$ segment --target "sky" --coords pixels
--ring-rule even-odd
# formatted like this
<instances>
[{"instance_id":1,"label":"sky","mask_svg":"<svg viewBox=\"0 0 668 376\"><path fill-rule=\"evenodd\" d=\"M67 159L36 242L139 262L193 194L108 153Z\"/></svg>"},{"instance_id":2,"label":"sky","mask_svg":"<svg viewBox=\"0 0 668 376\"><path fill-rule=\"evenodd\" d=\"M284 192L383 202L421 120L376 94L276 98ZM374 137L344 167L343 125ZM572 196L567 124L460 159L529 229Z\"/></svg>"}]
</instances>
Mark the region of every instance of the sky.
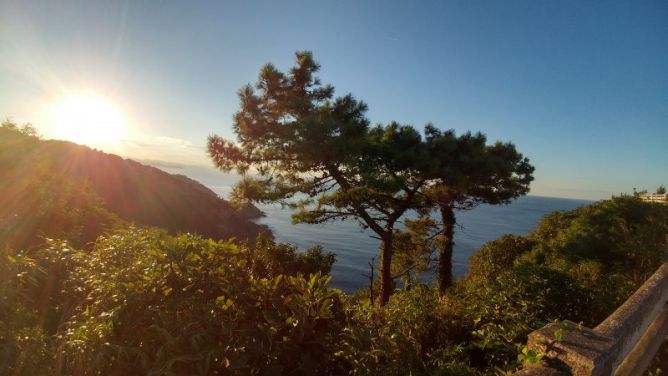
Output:
<instances>
[{"instance_id":1,"label":"sky","mask_svg":"<svg viewBox=\"0 0 668 376\"><path fill-rule=\"evenodd\" d=\"M261 66L269 61L284 71L292 66L296 50L311 50L322 67L318 77L336 87L336 95L352 94L369 105L368 116L372 123L395 121L421 128L429 121L439 128L485 133L490 141L512 141L536 168L531 195L595 199L632 192L633 188L652 190L668 181L668 1L300 1L16 1L0 0L0 115L17 123L32 122L46 138L66 138L59 128L62 117L77 118L81 113L61 111L70 97L93 96L104 104L86 114L85 121L107 121L106 111L123 118L123 136L99 148L128 157L197 165L210 165L203 146L212 132L233 140L232 117L238 107L237 89L256 80ZM104 137L106 133L95 128L87 132Z\"/></svg>"}]
</instances>

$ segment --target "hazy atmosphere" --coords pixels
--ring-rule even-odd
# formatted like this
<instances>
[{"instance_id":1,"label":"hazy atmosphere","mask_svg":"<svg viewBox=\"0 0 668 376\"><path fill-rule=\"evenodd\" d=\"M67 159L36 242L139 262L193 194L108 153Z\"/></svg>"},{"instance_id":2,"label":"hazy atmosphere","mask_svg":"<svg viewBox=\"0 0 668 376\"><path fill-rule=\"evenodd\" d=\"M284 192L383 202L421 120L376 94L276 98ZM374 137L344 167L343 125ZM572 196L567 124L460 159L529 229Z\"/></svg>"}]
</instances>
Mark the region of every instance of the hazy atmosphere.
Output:
<instances>
[{"instance_id":1,"label":"hazy atmosphere","mask_svg":"<svg viewBox=\"0 0 668 376\"><path fill-rule=\"evenodd\" d=\"M47 138L67 139L128 157L194 165L211 165L205 153L206 137L214 132L232 140L232 117L238 106L237 89L254 81L261 66L270 61L280 69L288 69L297 50L310 50L322 67L318 77L335 86L337 95L351 93L368 104L370 121L386 123L393 120L420 128L429 122L444 130L484 132L490 140L512 141L537 169L530 194L598 200L636 188L652 190L665 182L668 157L668 4L664 1L553 2L531 1L483 2L428 1L422 2L289 2L71 1L1 1L0 11L0 115L18 123L31 122ZM84 106L89 113L77 113Z\"/></svg>"},{"instance_id":2,"label":"hazy atmosphere","mask_svg":"<svg viewBox=\"0 0 668 376\"><path fill-rule=\"evenodd\" d=\"M72 1L0 1L0 356L0 375L287 375L294 376L663 375L668 369L668 91L668 3L664 1L186 1L182 0Z\"/></svg>"}]
</instances>

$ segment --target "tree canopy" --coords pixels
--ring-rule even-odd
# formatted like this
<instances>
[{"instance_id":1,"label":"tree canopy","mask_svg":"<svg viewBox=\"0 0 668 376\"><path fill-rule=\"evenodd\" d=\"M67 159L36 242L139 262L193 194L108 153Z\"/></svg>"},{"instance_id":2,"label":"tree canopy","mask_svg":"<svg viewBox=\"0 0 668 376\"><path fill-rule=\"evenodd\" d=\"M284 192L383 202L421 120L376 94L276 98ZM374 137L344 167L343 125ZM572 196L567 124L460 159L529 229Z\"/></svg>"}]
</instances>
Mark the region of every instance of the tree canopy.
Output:
<instances>
[{"instance_id":1,"label":"tree canopy","mask_svg":"<svg viewBox=\"0 0 668 376\"><path fill-rule=\"evenodd\" d=\"M485 135L466 133L458 137L452 130L443 132L430 125L425 128L425 140L414 127L393 122L373 127L365 116L367 106L350 95L335 98L332 85L322 85L314 75L320 68L309 52L296 52L296 66L287 73L282 73L270 64L263 66L255 87L248 85L239 90L240 108L234 117L235 143L215 135L208 137L208 151L215 165L223 171L236 170L245 175L233 191L233 198L239 201L281 202L297 209L293 216L294 222L319 223L337 219L355 218L364 226L375 232L381 241L381 305L388 301L391 288L391 263L395 225L408 210L418 209L425 215L435 206L443 212L443 247L440 263L449 262L452 251L452 227L454 223L453 208L470 208L482 203L504 203L527 192L533 168L511 143L498 143L487 145ZM441 275L448 281L449 266L441 265Z\"/></svg>"},{"instance_id":2,"label":"tree canopy","mask_svg":"<svg viewBox=\"0 0 668 376\"><path fill-rule=\"evenodd\" d=\"M472 134L468 132L458 136L451 130L443 132L430 125L425 128L426 146L431 161L423 172L428 182L420 193L425 197L426 208L436 207L440 211L442 230L440 242L441 251L439 257L439 288L441 292L452 285L452 262L454 226L456 222L454 210L469 210L481 204L505 204L516 198L529 192L529 185L532 180L534 168L524 156L518 152L513 144L508 142L504 143L498 141L490 145L487 144L486 136L481 133Z\"/></svg>"},{"instance_id":3,"label":"tree canopy","mask_svg":"<svg viewBox=\"0 0 668 376\"><path fill-rule=\"evenodd\" d=\"M381 241L381 305L388 301L391 288L391 271L392 241L395 224L404 213L412 207L415 197L425 180L416 174L420 153L424 152L421 136L414 128L396 123L371 128L365 114L367 106L350 95L334 98L334 88L330 85L323 86L314 75L320 68L309 52L296 52L296 64L287 74L280 72L270 63L261 69L259 79L254 88L249 85L239 90L240 108L234 117L234 130L237 137L237 144L214 135L208 139L208 151L215 165L223 171L236 170L246 175L234 189L232 197L238 200L278 201L297 209L293 217L294 222L319 223L336 219L357 218L363 226L375 231ZM246 174L252 168L255 175Z\"/></svg>"}]
</instances>

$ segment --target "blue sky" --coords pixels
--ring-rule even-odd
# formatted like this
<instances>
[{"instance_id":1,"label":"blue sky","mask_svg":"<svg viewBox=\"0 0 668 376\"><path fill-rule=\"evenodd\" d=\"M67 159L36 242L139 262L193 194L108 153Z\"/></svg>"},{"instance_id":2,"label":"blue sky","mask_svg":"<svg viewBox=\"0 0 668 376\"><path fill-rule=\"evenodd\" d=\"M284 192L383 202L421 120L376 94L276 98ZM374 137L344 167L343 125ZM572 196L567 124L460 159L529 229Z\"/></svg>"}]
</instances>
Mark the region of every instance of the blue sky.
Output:
<instances>
[{"instance_id":1,"label":"blue sky","mask_svg":"<svg viewBox=\"0 0 668 376\"><path fill-rule=\"evenodd\" d=\"M0 1L0 115L21 122L30 121L50 137L48 107L73 92L94 93L112 101L127 119L129 131L121 143L108 150L132 157L207 165L203 149L207 136L214 132L232 139L231 118L238 106L236 91L245 83L254 82L261 66L268 61L285 70L292 65L294 50L311 50L322 66L320 77L337 88L337 94L351 93L369 104L368 116L373 123L394 120L421 128L429 121L443 129L482 131L491 140L513 141L537 168L531 194L552 196L597 199L638 188L652 190L668 181L668 1L423 1L419 2L301 1L191 1L44 1Z\"/></svg>"}]
</instances>

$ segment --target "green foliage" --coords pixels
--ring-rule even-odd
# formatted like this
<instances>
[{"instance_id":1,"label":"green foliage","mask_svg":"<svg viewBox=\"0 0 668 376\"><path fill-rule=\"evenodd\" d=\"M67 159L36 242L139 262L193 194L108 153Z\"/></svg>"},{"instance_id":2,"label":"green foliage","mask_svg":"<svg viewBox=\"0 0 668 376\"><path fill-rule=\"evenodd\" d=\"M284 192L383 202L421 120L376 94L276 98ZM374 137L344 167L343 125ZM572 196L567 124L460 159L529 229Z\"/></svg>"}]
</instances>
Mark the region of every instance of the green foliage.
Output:
<instances>
[{"instance_id":1,"label":"green foliage","mask_svg":"<svg viewBox=\"0 0 668 376\"><path fill-rule=\"evenodd\" d=\"M661 185L657 188L656 193L657 194L666 194L666 189L664 185Z\"/></svg>"},{"instance_id":2,"label":"green foliage","mask_svg":"<svg viewBox=\"0 0 668 376\"><path fill-rule=\"evenodd\" d=\"M335 99L333 86L323 86L315 76L320 67L309 52L296 52L296 64L288 73L282 73L269 63L262 68L257 85L243 87L239 92L240 108L234 118L235 143L215 135L208 138L208 153L216 166L226 172L234 169L244 174L252 167L259 173L255 176L247 176L234 188L233 197L241 201L280 202L298 210L293 216L293 222L322 223L336 219L355 218L364 227L373 230L382 241L380 260L381 304L387 304L392 286L391 266L394 252L395 223L409 210L415 209L424 214L436 206L449 215L442 217L443 230L441 246L441 290L451 283L452 231L454 220L453 208L471 208L480 203L503 204L528 192L533 170L527 159L517 152L513 144L497 142L487 146L485 135L466 133L457 137L453 130L442 132L429 124L425 130L425 141L414 127L393 122L371 128L365 114L367 106L349 95ZM404 244L418 240L406 239L406 235L399 239L402 256L409 256ZM406 264L406 259L394 264Z\"/></svg>"},{"instance_id":3,"label":"green foliage","mask_svg":"<svg viewBox=\"0 0 668 376\"><path fill-rule=\"evenodd\" d=\"M428 161L424 158L426 149L419 133L413 127L392 122L385 126L369 127L369 120L364 116L368 106L350 95L335 98L332 85L323 85L315 75L320 67L310 52L300 51L295 54L296 60L295 66L284 74L269 63L262 68L255 87L248 85L239 91L240 108L234 118L235 143L214 135L208 138L208 152L215 165L223 171L235 170L245 174L252 166L258 173L254 176L247 176L234 188L233 197L240 201L281 202L296 210L293 216L293 222L322 223L332 220L350 218L358 219L362 226L370 229L383 239L381 251L381 304L388 302L392 286L391 270L392 244L395 224L404 213L413 207L417 192L426 180L416 173Z\"/></svg>"},{"instance_id":4,"label":"green foliage","mask_svg":"<svg viewBox=\"0 0 668 376\"><path fill-rule=\"evenodd\" d=\"M394 240L394 254L392 262L392 270L394 279L398 277L402 279L404 284L404 289L409 289L419 275L432 268L434 261L434 254L439 243L439 239L437 235L437 224L433 219L427 216L421 216L415 220L405 220L405 229L399 231L395 231Z\"/></svg>"},{"instance_id":5,"label":"green foliage","mask_svg":"<svg viewBox=\"0 0 668 376\"><path fill-rule=\"evenodd\" d=\"M441 131L430 125L425 128L427 152L429 156L429 162L424 168L424 174L435 182L427 192L435 206L449 206L461 209L469 209L481 203L496 204L503 204L528 193L530 183L533 179L534 168L524 156L518 152L512 143L503 143L498 141L488 146L486 136L479 132L475 134L468 132L457 136L453 130Z\"/></svg>"},{"instance_id":6,"label":"green foliage","mask_svg":"<svg viewBox=\"0 0 668 376\"><path fill-rule=\"evenodd\" d=\"M335 261L335 255L332 253L324 253L321 245L307 249L304 253L299 254L297 257L297 269L307 275L319 273L323 275L329 275L331 268Z\"/></svg>"},{"instance_id":7,"label":"green foliage","mask_svg":"<svg viewBox=\"0 0 668 376\"><path fill-rule=\"evenodd\" d=\"M88 251L78 250L65 241L47 239L44 246L21 251L0 249L0 374L264 374L443 375L508 374L525 363L538 363L547 355L531 351L524 346L527 334L547 323L567 319L593 327L609 314L625 299L665 260L668 235L668 207L623 197L547 216L528 237L505 236L485 245L471 260L471 272L444 295L424 284L396 294L385 307L372 306L363 294L347 295L327 287L334 257L317 247L300 254L294 247L260 237L254 245L208 240L189 234L172 237L161 231L131 228L101 236ZM416 239L423 239L428 223L415 224ZM553 333L559 341L571 328L562 325ZM623 268L623 258L635 260L637 268Z\"/></svg>"},{"instance_id":8,"label":"green foliage","mask_svg":"<svg viewBox=\"0 0 668 376\"><path fill-rule=\"evenodd\" d=\"M74 185L66 180L53 176L43 175L41 179L32 179L28 181L14 181L15 188L2 189L4 184L0 184L0 190L6 191L15 191L20 188L23 193L14 196L0 212L0 246L23 249L43 244L45 238L56 238L67 239L77 247L85 247L103 233L115 229L122 225L122 220L112 213L105 209L102 200L93 192L87 184Z\"/></svg>"},{"instance_id":9,"label":"green foliage","mask_svg":"<svg viewBox=\"0 0 668 376\"><path fill-rule=\"evenodd\" d=\"M558 319L568 319L593 327L599 323L613 311L650 276L666 258L668 250L668 206L643 202L633 197L618 197L579 208L569 212L556 212L545 217L528 237L505 236L486 244L470 258L470 274L456 286L454 293L465 307L462 316L473 319L470 360L479 369L490 369L492 365L509 371L519 365L512 355L521 351L527 334L548 322ZM626 268L630 262L638 267Z\"/></svg>"},{"instance_id":10,"label":"green foliage","mask_svg":"<svg viewBox=\"0 0 668 376\"><path fill-rule=\"evenodd\" d=\"M70 290L67 281L68 272L75 266L82 252L72 251L66 242L48 240L43 249L35 249L25 252L16 252L5 249L0 252L0 373L5 374L48 375L53 373L52 360L54 351L53 338L67 319L73 307L73 302L81 297L76 290Z\"/></svg>"},{"instance_id":11,"label":"green foliage","mask_svg":"<svg viewBox=\"0 0 668 376\"><path fill-rule=\"evenodd\" d=\"M270 278L277 277L284 274L294 275L300 273L307 275L312 274L318 274L325 275L329 274L332 266L335 261L335 255L331 253L325 253L322 247L318 246L310 248L301 253L298 252L296 247L288 244L277 244L271 239L265 236L259 236L256 241L254 246L243 245L242 248L248 251L250 267L254 274L263 277Z\"/></svg>"},{"instance_id":12,"label":"green foliage","mask_svg":"<svg viewBox=\"0 0 668 376\"><path fill-rule=\"evenodd\" d=\"M663 205L644 202L634 197L624 196L582 207L566 213L556 212L543 219L528 237L540 243L532 252L531 258L544 260L549 262L556 257L562 257L567 264L559 267L566 269L573 264L587 260L595 261L601 265L605 273L625 272L639 281L647 278L646 271L634 276L634 269L641 271L655 269L667 256L666 239L668 232L668 209ZM626 268L628 264L635 264L639 268ZM550 263L556 266L556 262Z\"/></svg>"},{"instance_id":13,"label":"green foliage","mask_svg":"<svg viewBox=\"0 0 668 376\"><path fill-rule=\"evenodd\" d=\"M99 240L90 260L79 270L91 304L79 311L66 342L72 354L82 354L69 361L73 368L81 363L96 367L103 373L121 373L131 369L142 369L148 373L209 373L214 370L243 374L260 372L301 373L326 367L326 348L332 344L331 332L335 325L335 308L337 293L326 288L329 279L318 274L302 277L297 258L284 249L273 250L270 242L262 242L260 248L243 250L229 243L214 242L186 235L176 238L160 237L140 230ZM264 260L274 261L278 259L282 261L259 265Z\"/></svg>"},{"instance_id":14,"label":"green foliage","mask_svg":"<svg viewBox=\"0 0 668 376\"><path fill-rule=\"evenodd\" d=\"M603 201L567 212L557 212L546 216L528 238L537 243L532 250L519 258L517 262L524 263L545 265L568 275L590 290L596 291L590 306L601 308L593 317L582 317L570 318L574 321L596 322L605 318L605 313L620 305L641 283L649 277L668 256L668 246L666 242L668 235L668 208L664 205L644 202L635 197L625 196ZM633 269L627 266L634 265Z\"/></svg>"},{"instance_id":15,"label":"green foliage","mask_svg":"<svg viewBox=\"0 0 668 376\"><path fill-rule=\"evenodd\" d=\"M469 258L469 275L478 278L493 278L500 272L511 268L516 258L521 255L528 252L534 246L534 242L524 237L511 235L503 235L503 236L484 245Z\"/></svg>"},{"instance_id":16,"label":"green foliage","mask_svg":"<svg viewBox=\"0 0 668 376\"><path fill-rule=\"evenodd\" d=\"M524 364L538 364L544 358L546 354L541 352L537 352L529 349L526 346L522 348L521 354L518 355L518 361Z\"/></svg>"},{"instance_id":17,"label":"green foliage","mask_svg":"<svg viewBox=\"0 0 668 376\"><path fill-rule=\"evenodd\" d=\"M507 269L489 278L471 276L456 286L454 293L465 307L462 314L472 321L472 337L470 344L472 361L479 367L486 368L493 365L509 371L518 366L515 355L522 347L528 333L541 327L551 320L566 317L581 316L583 311L588 312L586 294L566 275L541 266L521 266Z\"/></svg>"},{"instance_id":18,"label":"green foliage","mask_svg":"<svg viewBox=\"0 0 668 376\"><path fill-rule=\"evenodd\" d=\"M240 374L267 372L306 374L327 372L329 348L334 344L343 313L338 291L326 288L330 278L319 272L330 268L334 259L315 248L304 256L293 253L294 249L263 240L254 248L209 240L190 235L171 237L156 231L130 229L119 233L101 237L89 253L74 250L66 243L55 243L28 258L24 253L11 252L5 255L1 288L3 299L0 321L3 369L25 372L41 363L42 370L57 369L64 373L129 374L140 373L169 374L222 372ZM25 361L15 354L25 354L29 359Z\"/></svg>"},{"instance_id":19,"label":"green foliage","mask_svg":"<svg viewBox=\"0 0 668 376\"><path fill-rule=\"evenodd\" d=\"M354 300L346 302L348 322L340 349L335 355L343 363L348 365L350 374L367 375L473 374L473 370L467 364L463 348L454 341L466 337L461 318L451 304L440 301L437 294L433 289L422 286L396 294L389 304L383 308L371 306L364 300Z\"/></svg>"},{"instance_id":20,"label":"green foliage","mask_svg":"<svg viewBox=\"0 0 668 376\"><path fill-rule=\"evenodd\" d=\"M512 143L497 142L488 146L486 136L480 133L472 134L468 132L458 136L451 130L443 132L428 124L425 130L426 135L425 150L429 160L420 171L421 176L425 178L427 182L421 192L424 197L422 211L437 208L441 214L442 238L440 244L438 285L442 294L452 283L453 230L456 223L455 210L470 210L482 203L493 204L506 204L519 197L528 193L530 184L533 179L534 168L524 156L518 152Z\"/></svg>"}]
</instances>

